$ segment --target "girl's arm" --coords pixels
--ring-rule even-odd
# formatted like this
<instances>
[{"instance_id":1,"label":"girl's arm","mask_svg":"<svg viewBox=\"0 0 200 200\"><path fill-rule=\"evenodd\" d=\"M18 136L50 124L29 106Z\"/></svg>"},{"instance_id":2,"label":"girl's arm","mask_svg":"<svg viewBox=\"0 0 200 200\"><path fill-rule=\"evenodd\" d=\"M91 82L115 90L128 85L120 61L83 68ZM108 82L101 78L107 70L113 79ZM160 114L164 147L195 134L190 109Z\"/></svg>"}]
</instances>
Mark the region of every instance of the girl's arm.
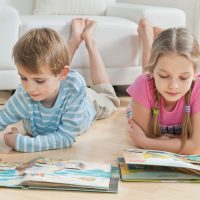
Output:
<instances>
[{"instance_id":1,"label":"girl's arm","mask_svg":"<svg viewBox=\"0 0 200 200\"><path fill-rule=\"evenodd\" d=\"M149 136L151 128L151 110L145 107L132 99L131 102L132 118L132 120L136 122L141 128L144 132L146 136Z\"/></svg>"},{"instance_id":2,"label":"girl's arm","mask_svg":"<svg viewBox=\"0 0 200 200\"><path fill-rule=\"evenodd\" d=\"M130 135L136 145L142 148L147 149L160 150L164 151L168 151L176 153L187 154L200 154L200 138L194 135L193 136L193 137L187 140L184 147L182 151L180 152L181 143L181 139L179 138L170 138L166 139L158 138L148 138L144 133L142 129L135 123L135 125L134 126L132 122L132 128L130 131Z\"/></svg>"},{"instance_id":3,"label":"girl's arm","mask_svg":"<svg viewBox=\"0 0 200 200\"><path fill-rule=\"evenodd\" d=\"M168 151L177 153L180 151L181 143L181 139L177 137L175 138L164 138L160 137L156 138L150 138L147 136L151 135L150 122L151 124L151 111L134 101L132 101L132 110L133 116L132 118L130 131L130 135L133 140L134 144L142 148L149 149ZM192 115L193 135L191 138L187 140L185 145L181 153L184 154L200 154L200 136L199 132L200 128L200 113L199 113Z\"/></svg>"}]
</instances>

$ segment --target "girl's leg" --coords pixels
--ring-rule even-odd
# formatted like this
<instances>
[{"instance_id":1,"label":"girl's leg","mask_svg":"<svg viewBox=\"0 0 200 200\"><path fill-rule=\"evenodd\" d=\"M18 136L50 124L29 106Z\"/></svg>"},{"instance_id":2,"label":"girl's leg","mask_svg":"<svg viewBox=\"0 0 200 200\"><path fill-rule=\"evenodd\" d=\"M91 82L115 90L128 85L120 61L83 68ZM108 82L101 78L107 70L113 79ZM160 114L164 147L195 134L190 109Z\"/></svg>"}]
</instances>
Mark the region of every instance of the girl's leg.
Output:
<instances>
[{"instance_id":1,"label":"girl's leg","mask_svg":"<svg viewBox=\"0 0 200 200\"><path fill-rule=\"evenodd\" d=\"M141 19L138 25L138 31L142 47L142 63L143 71L146 66L147 66L150 56L151 48L153 43L154 37L153 29L150 25L146 19Z\"/></svg>"},{"instance_id":2,"label":"girl's leg","mask_svg":"<svg viewBox=\"0 0 200 200\"><path fill-rule=\"evenodd\" d=\"M163 31L164 30L159 27L153 27L148 23L147 19L143 18L145 19L141 19L138 26L138 30L139 36L141 40L142 46L142 64L143 70L147 65L150 57L151 49L153 42L155 38L159 33Z\"/></svg>"},{"instance_id":3,"label":"girl's leg","mask_svg":"<svg viewBox=\"0 0 200 200\"><path fill-rule=\"evenodd\" d=\"M155 39L159 33L160 33L165 29L163 29L159 27L155 26L153 27L154 39Z\"/></svg>"},{"instance_id":4,"label":"girl's leg","mask_svg":"<svg viewBox=\"0 0 200 200\"><path fill-rule=\"evenodd\" d=\"M85 42L86 47L88 51L91 68L91 78L93 85L95 85L103 83L108 83L110 82L109 79L104 63L100 54L96 46L95 38L94 34L96 26L96 22L88 19L86 19L85 22L85 29L83 33L82 32L82 37Z\"/></svg>"},{"instance_id":5,"label":"girl's leg","mask_svg":"<svg viewBox=\"0 0 200 200\"><path fill-rule=\"evenodd\" d=\"M68 47L69 55L69 66L71 63L72 59L75 52L78 48L83 39L82 38L82 34L85 28L85 19L80 18L76 18L72 20L71 27L71 34L70 38L67 43Z\"/></svg>"}]
</instances>

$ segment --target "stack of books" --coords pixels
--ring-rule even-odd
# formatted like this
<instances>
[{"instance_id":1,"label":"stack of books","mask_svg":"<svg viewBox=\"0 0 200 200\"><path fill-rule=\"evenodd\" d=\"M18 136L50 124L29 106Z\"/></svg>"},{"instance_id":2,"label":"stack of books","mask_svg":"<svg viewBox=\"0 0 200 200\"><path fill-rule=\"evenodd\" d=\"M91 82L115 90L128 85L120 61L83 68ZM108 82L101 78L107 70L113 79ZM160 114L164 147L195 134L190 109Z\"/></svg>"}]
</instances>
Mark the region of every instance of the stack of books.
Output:
<instances>
[{"instance_id":1,"label":"stack of books","mask_svg":"<svg viewBox=\"0 0 200 200\"><path fill-rule=\"evenodd\" d=\"M118 158L117 160L120 170L121 179L124 181L147 182L193 182L195 183L200 182L200 155L181 155L169 152L164 151L160 151L140 149L125 149L123 153L123 157Z\"/></svg>"},{"instance_id":2,"label":"stack of books","mask_svg":"<svg viewBox=\"0 0 200 200\"><path fill-rule=\"evenodd\" d=\"M15 162L0 162L0 187L16 188L29 189L38 189L61 190L72 190L83 191L100 192L104 192L117 193L118 189L119 172L117 168L118 167L114 167L110 164L104 164L88 162L73 160L53 160L46 158L42 158L40 157L29 161L25 163Z\"/></svg>"}]
</instances>

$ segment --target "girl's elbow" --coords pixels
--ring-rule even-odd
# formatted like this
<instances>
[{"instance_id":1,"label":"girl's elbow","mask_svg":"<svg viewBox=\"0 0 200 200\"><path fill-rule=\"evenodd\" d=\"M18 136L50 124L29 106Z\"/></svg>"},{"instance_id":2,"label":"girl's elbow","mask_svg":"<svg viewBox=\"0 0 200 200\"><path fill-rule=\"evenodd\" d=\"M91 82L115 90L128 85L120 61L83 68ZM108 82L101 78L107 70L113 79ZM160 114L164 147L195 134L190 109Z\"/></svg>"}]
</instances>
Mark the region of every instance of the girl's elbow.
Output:
<instances>
[{"instance_id":1,"label":"girl's elbow","mask_svg":"<svg viewBox=\"0 0 200 200\"><path fill-rule=\"evenodd\" d=\"M200 155L200 143L198 142L192 142L191 146L190 147L190 148L185 149L185 150L184 154L193 155Z\"/></svg>"},{"instance_id":2,"label":"girl's elbow","mask_svg":"<svg viewBox=\"0 0 200 200\"><path fill-rule=\"evenodd\" d=\"M200 146L198 147L193 147L189 153L187 154L196 155L200 155Z\"/></svg>"}]
</instances>

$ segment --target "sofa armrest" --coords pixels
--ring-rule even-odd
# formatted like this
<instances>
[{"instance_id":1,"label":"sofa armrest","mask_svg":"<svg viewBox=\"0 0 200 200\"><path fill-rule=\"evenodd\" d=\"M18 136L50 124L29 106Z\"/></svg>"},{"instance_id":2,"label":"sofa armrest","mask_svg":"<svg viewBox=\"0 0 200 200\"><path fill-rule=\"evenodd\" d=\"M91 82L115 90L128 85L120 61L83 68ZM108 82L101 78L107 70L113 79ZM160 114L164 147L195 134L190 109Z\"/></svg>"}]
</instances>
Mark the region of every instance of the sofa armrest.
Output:
<instances>
[{"instance_id":1,"label":"sofa armrest","mask_svg":"<svg viewBox=\"0 0 200 200\"><path fill-rule=\"evenodd\" d=\"M17 11L14 8L5 6L0 6L0 45L0 69L13 69L14 65L12 59L12 51L13 47L17 40L19 35L19 23L20 25L19 15Z\"/></svg>"},{"instance_id":2,"label":"sofa armrest","mask_svg":"<svg viewBox=\"0 0 200 200\"><path fill-rule=\"evenodd\" d=\"M163 28L166 28L180 26L185 26L186 22L186 17L184 11L181 10L176 8L157 6L152 6L140 5L125 3L115 3L107 7L107 11L106 14L108 16L112 16L117 17L126 18L135 22L138 23L141 18L147 18L151 25L155 26L159 26Z\"/></svg>"}]
</instances>

